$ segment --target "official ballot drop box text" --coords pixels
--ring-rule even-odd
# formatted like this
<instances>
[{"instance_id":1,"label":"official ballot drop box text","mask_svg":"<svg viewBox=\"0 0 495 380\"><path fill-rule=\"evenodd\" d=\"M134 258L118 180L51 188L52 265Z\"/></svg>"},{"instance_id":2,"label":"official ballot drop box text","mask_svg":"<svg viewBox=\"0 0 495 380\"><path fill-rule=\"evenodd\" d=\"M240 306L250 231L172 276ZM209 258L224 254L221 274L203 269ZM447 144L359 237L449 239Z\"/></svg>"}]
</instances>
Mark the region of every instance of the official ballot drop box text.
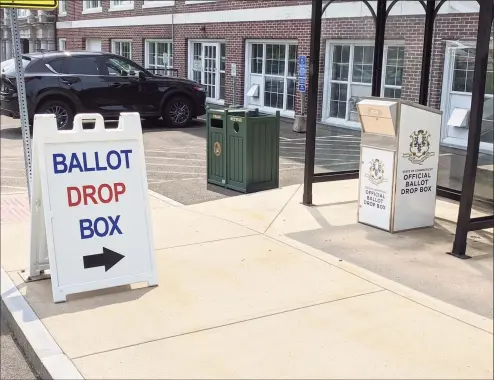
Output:
<instances>
[{"instance_id":1,"label":"official ballot drop box text","mask_svg":"<svg viewBox=\"0 0 495 380\"><path fill-rule=\"evenodd\" d=\"M360 101L357 105L362 131L359 188L358 222L391 232L395 232L419 228L434 226L441 122L442 115L440 111L410 102L397 99L371 98Z\"/></svg>"}]
</instances>

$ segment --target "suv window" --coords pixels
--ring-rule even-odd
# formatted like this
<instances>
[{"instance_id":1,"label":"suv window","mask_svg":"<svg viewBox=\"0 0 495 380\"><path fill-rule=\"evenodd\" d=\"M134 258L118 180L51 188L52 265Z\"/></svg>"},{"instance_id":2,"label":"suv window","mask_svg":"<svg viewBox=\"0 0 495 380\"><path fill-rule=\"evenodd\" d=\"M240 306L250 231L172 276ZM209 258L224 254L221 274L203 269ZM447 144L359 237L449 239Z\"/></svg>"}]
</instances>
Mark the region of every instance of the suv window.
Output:
<instances>
[{"instance_id":1,"label":"suv window","mask_svg":"<svg viewBox=\"0 0 495 380\"><path fill-rule=\"evenodd\" d=\"M73 57L65 60L64 59L63 66L59 72L66 74L87 75L100 75L98 65L96 59L93 57ZM53 68L57 71L55 67Z\"/></svg>"},{"instance_id":2,"label":"suv window","mask_svg":"<svg viewBox=\"0 0 495 380\"><path fill-rule=\"evenodd\" d=\"M108 74L112 76L128 76L131 71L134 71L136 75L140 72L144 72L142 68L136 64L130 61L117 57L109 57L105 59L104 64L108 71Z\"/></svg>"},{"instance_id":3,"label":"suv window","mask_svg":"<svg viewBox=\"0 0 495 380\"><path fill-rule=\"evenodd\" d=\"M57 73L62 73L62 69L64 61L63 59L56 59L46 64L49 66Z\"/></svg>"}]
</instances>

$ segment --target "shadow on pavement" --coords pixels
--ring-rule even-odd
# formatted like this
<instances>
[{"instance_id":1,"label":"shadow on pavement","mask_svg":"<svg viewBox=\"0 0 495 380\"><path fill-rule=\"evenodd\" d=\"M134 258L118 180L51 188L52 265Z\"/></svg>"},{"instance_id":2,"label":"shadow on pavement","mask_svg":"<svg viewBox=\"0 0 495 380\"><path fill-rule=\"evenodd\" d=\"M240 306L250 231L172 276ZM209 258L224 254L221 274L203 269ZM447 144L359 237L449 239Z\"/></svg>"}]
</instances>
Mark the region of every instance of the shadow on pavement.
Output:
<instances>
[{"instance_id":1,"label":"shadow on pavement","mask_svg":"<svg viewBox=\"0 0 495 380\"><path fill-rule=\"evenodd\" d=\"M328 209L337 205L323 205L307 208L313 217L322 228L285 235L289 238L338 258L342 261L349 262L379 275L433 297L483 316L493 319L493 234L486 231L471 233L468 242L469 250L474 259L468 260L459 260L445 253L452 247L455 223L448 220L437 218L435 228L422 229L403 232L393 234L361 224L332 225L331 220L326 220L332 211Z\"/></svg>"},{"instance_id":2,"label":"shadow on pavement","mask_svg":"<svg viewBox=\"0 0 495 380\"><path fill-rule=\"evenodd\" d=\"M165 122L161 119L152 122L144 120L142 121L142 125L143 133L151 133L171 131L178 131L190 134L199 137L206 138L206 126L204 120L196 119L192 120L190 125L182 128L178 128L167 126Z\"/></svg>"},{"instance_id":3,"label":"shadow on pavement","mask_svg":"<svg viewBox=\"0 0 495 380\"><path fill-rule=\"evenodd\" d=\"M67 302L57 304L53 302L52 296L51 281L45 280L23 283L17 286L21 293L25 289L25 298L34 310L38 318L43 319L49 317L66 314L81 312L114 304L125 303L135 301L157 288L147 286L136 288L138 284L122 286L68 295Z\"/></svg>"},{"instance_id":4,"label":"shadow on pavement","mask_svg":"<svg viewBox=\"0 0 495 380\"><path fill-rule=\"evenodd\" d=\"M22 138L21 128L19 127L11 127L7 128L4 128L0 130L0 138L4 139L13 140L21 140Z\"/></svg>"}]
</instances>

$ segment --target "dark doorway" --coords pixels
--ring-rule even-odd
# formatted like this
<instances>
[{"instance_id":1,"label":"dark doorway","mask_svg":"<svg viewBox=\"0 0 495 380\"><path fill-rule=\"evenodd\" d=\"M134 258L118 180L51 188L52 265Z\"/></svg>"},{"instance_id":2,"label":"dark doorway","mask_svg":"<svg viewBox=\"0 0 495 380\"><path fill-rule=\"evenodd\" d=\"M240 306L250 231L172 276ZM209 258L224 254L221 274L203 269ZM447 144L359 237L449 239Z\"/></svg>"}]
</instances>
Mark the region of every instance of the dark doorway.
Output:
<instances>
[{"instance_id":1,"label":"dark doorway","mask_svg":"<svg viewBox=\"0 0 495 380\"><path fill-rule=\"evenodd\" d=\"M21 47L22 53L29 53L29 40L27 39L21 39Z\"/></svg>"}]
</instances>

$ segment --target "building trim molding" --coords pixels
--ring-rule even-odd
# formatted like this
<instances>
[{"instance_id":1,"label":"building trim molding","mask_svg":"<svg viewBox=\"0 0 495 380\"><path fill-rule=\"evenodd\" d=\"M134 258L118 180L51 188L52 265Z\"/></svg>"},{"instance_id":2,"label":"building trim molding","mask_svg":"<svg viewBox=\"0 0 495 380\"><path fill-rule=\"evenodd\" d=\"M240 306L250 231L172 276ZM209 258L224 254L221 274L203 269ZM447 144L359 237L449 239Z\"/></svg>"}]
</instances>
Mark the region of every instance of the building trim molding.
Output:
<instances>
[{"instance_id":1,"label":"building trim molding","mask_svg":"<svg viewBox=\"0 0 495 380\"><path fill-rule=\"evenodd\" d=\"M234 22L253 22L299 20L311 20L311 5L298 5L294 6L259 8L226 10L206 12L181 13L152 15L106 18L57 22L57 29L92 28L142 26L146 25L199 24ZM325 11L323 18L327 19L370 16L369 11L361 1L333 4ZM439 14L474 13L478 13L479 7L478 2L470 2L449 0L440 9ZM392 9L390 16L401 16L424 15L424 10L418 2L398 2Z\"/></svg>"}]
</instances>

